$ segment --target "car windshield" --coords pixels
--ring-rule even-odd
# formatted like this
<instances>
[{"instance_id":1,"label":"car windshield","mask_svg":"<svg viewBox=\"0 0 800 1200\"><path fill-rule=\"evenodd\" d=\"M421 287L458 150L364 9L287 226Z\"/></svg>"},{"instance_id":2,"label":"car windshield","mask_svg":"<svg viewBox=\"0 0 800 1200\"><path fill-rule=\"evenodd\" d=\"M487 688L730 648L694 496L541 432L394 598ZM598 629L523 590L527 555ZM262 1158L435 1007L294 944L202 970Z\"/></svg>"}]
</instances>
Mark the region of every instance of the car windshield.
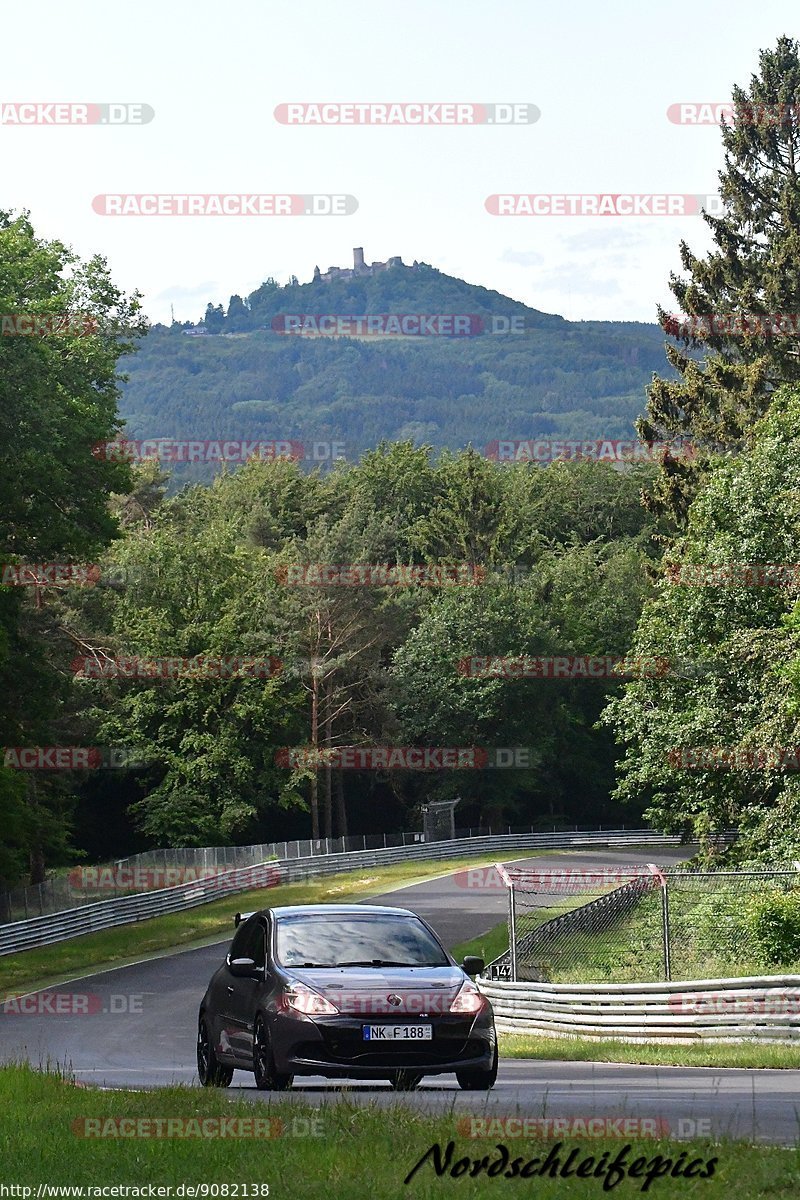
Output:
<instances>
[{"instance_id":1,"label":"car windshield","mask_svg":"<svg viewBox=\"0 0 800 1200\"><path fill-rule=\"evenodd\" d=\"M363 914L350 916L315 914L279 917L277 921L277 959L286 966L343 967L417 966L444 967L450 964L439 943L416 917Z\"/></svg>"}]
</instances>

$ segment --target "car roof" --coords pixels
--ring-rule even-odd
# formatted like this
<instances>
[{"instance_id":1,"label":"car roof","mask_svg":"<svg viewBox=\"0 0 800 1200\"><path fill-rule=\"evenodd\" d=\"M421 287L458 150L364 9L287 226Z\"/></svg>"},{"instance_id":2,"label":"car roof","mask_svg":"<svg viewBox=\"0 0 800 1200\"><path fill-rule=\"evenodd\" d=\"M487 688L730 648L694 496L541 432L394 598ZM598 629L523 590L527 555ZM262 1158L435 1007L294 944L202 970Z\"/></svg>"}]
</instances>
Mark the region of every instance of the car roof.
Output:
<instances>
[{"instance_id":1,"label":"car roof","mask_svg":"<svg viewBox=\"0 0 800 1200\"><path fill-rule=\"evenodd\" d=\"M363 916L371 914L399 916L416 918L417 914L405 909L393 907L358 904L314 904L310 905L297 905L277 906L271 909L259 910L265 914L270 912L277 917L287 917L309 915L337 916L350 916L354 915Z\"/></svg>"}]
</instances>

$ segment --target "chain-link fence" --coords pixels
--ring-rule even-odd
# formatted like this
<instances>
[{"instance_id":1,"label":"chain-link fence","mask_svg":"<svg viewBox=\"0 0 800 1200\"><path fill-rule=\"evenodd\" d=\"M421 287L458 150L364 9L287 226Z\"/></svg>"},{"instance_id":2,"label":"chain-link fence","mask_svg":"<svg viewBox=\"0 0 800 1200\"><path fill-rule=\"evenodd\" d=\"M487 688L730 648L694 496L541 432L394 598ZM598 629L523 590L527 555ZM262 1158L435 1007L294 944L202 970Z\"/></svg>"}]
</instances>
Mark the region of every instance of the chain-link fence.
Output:
<instances>
[{"instance_id":1,"label":"chain-link fence","mask_svg":"<svg viewBox=\"0 0 800 1200\"><path fill-rule=\"evenodd\" d=\"M509 951L490 966L490 976L515 980L584 983L726 978L773 971L800 972L800 872L796 868L752 871L724 871L662 870L654 865L551 871L499 869L509 890Z\"/></svg>"},{"instance_id":2,"label":"chain-link fence","mask_svg":"<svg viewBox=\"0 0 800 1200\"><path fill-rule=\"evenodd\" d=\"M275 858L284 859L303 858L318 854L332 854L397 847L441 839L445 831L432 828L428 833L414 832L358 835L313 840L295 839L274 843L241 846L155 849L98 866L77 866L65 872L50 875L42 883L0 892L0 923L7 923L58 912L88 903L192 882ZM459 839L497 834L549 832L550 827L540 824L533 826L491 826L455 829L454 836ZM568 827L553 824L553 833Z\"/></svg>"},{"instance_id":3,"label":"chain-link fence","mask_svg":"<svg viewBox=\"0 0 800 1200\"><path fill-rule=\"evenodd\" d=\"M0 923L8 923L73 908L87 903L197 882L273 859L288 859L413 844L425 840L421 833L361 835L333 839L296 839L275 843L240 846L155 849L99 866L79 865L61 874L51 876L40 884L0 893Z\"/></svg>"}]
</instances>

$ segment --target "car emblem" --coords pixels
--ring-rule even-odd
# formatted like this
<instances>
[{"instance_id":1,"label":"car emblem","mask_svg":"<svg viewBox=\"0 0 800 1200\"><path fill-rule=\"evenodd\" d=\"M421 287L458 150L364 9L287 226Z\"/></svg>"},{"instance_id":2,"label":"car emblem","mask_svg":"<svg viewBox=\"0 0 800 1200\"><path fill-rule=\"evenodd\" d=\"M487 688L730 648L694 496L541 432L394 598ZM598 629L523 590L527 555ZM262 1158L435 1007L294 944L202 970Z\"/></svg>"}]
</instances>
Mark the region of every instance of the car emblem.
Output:
<instances>
[{"instance_id":1,"label":"car emblem","mask_svg":"<svg viewBox=\"0 0 800 1200\"><path fill-rule=\"evenodd\" d=\"M396 1007L402 1005L402 998L395 994L389 994L387 998L388 1003Z\"/></svg>"}]
</instances>

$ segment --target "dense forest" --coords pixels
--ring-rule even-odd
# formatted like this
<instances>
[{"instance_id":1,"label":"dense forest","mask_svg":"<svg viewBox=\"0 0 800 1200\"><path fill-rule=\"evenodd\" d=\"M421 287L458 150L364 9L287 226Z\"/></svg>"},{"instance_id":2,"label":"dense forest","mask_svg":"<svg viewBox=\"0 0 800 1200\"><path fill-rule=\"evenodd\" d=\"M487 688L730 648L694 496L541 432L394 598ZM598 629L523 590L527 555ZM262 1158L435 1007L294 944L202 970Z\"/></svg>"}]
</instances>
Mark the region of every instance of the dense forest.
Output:
<instances>
[{"instance_id":1,"label":"dense forest","mask_svg":"<svg viewBox=\"0 0 800 1200\"><path fill-rule=\"evenodd\" d=\"M234 295L226 308L209 306L202 323L154 327L124 365L128 378L120 402L129 438L224 439L341 443L350 462L383 440L410 440L439 449L473 446L480 452L496 439L617 439L634 437L634 422L643 410L646 384L663 364L664 333L654 324L565 321L422 265L396 265L376 276L280 286L272 279L243 300ZM468 315L477 334L464 336L314 336L282 332L288 314L355 316L389 314ZM174 481L210 479L214 464L172 464Z\"/></svg>"},{"instance_id":2,"label":"dense forest","mask_svg":"<svg viewBox=\"0 0 800 1200\"><path fill-rule=\"evenodd\" d=\"M441 311L520 316L511 302L423 267L396 268L366 280L265 287L204 320L217 331L145 328L139 297L122 295L102 258L81 261L63 244L38 237L27 215L0 213L0 312L40 314L37 336L0 336L0 828L0 887L86 856L111 857L148 845L196 845L419 828L422 803L460 796L459 821L549 825L641 819L698 839L711 855L719 830L741 830L731 856L758 862L800 858L800 371L795 322L777 327L763 315L800 312L800 129L796 113L765 123L752 119L800 93L799 45L785 37L762 57L749 91L733 88L736 121L723 128L725 213L707 219L714 245L703 259L681 244L682 274L669 283L685 322L661 311L661 327L575 325L525 309L527 335L334 341L287 337L270 326L280 312L321 310L309 289L338 295L342 312ZM96 446L126 436L303 438L309 426L363 451L322 471L287 457L257 458L207 481L96 453ZM599 437L629 434L643 370L656 368L637 433L646 441L692 443L695 453L622 468L597 461L496 464L480 444L507 436ZM710 320L732 312L760 319Z\"/></svg>"}]
</instances>

